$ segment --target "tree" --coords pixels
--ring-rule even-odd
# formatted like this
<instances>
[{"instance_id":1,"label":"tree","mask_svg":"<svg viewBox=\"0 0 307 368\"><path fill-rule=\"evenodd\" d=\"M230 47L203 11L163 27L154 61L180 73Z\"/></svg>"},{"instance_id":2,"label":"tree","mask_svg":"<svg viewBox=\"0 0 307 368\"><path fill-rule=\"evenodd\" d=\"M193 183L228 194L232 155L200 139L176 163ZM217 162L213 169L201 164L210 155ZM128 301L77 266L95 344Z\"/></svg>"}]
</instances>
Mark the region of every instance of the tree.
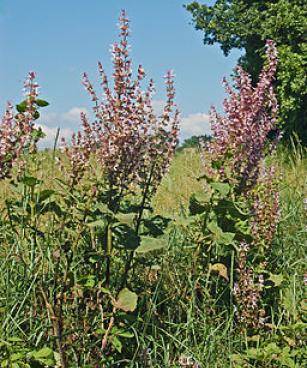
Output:
<instances>
[{"instance_id":1,"label":"tree","mask_svg":"<svg viewBox=\"0 0 307 368\"><path fill-rule=\"evenodd\" d=\"M239 63L251 74L254 86L257 82L257 78L264 62L264 47L266 39L273 39L277 45L279 61L277 75L276 89L280 108L280 123L284 130L285 138L289 138L292 133L296 132L303 143L307 145L307 76L306 72L307 56L306 30L307 26L307 9L305 0L217 0L213 6L203 5L195 1L185 7L192 15L195 28L204 32L204 43L210 45L215 43L219 44L226 57L233 48L245 49L245 54L239 59Z\"/></svg>"},{"instance_id":2,"label":"tree","mask_svg":"<svg viewBox=\"0 0 307 368\"><path fill-rule=\"evenodd\" d=\"M207 142L211 140L211 136L209 135L204 135L196 136L194 135L184 140L182 144L177 148L177 152L180 152L187 148L200 148L202 142Z\"/></svg>"}]
</instances>

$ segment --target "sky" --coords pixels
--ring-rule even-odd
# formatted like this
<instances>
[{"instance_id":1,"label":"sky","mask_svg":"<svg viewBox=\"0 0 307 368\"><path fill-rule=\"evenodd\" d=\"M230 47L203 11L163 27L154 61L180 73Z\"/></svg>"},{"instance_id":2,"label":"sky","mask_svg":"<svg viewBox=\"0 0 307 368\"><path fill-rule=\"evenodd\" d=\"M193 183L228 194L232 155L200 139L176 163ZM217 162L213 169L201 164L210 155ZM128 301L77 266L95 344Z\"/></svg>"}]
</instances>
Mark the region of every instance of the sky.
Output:
<instances>
[{"instance_id":1,"label":"sky","mask_svg":"<svg viewBox=\"0 0 307 368\"><path fill-rule=\"evenodd\" d=\"M86 71L99 91L98 82L97 61L102 61L108 75L112 75L112 66L110 50L111 46L118 38L118 17L121 9L126 9L130 21L131 31L130 42L134 71L140 63L144 68L148 77L154 79L157 91L153 101L157 112L161 109L165 98L164 77L167 70L175 70L176 102L181 113L181 140L193 135L207 134L211 131L208 116L209 107L214 104L220 110L225 95L222 83L223 76L229 78L240 54L239 49L226 58L218 46L205 46L202 40L203 34L193 28L191 16L182 6L189 0L64 0L0 0L0 81L0 111L2 115L7 100L17 104L23 99L22 92L23 83L28 71L35 71L41 88L41 98L49 102L50 106L41 110L40 124L47 135L42 145L48 146L52 144L57 127L61 127L61 134L67 138L80 127L80 111L91 111L91 101L81 82L82 73ZM201 1L209 5L216 1Z\"/></svg>"}]
</instances>

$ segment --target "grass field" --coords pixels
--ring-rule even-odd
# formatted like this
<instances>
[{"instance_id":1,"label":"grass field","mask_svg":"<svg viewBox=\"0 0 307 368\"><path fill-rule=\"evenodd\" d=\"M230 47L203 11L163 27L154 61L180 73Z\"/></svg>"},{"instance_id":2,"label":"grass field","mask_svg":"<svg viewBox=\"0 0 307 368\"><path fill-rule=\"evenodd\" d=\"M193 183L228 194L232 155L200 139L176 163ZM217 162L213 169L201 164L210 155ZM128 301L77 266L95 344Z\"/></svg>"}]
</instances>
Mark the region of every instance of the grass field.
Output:
<instances>
[{"instance_id":1,"label":"grass field","mask_svg":"<svg viewBox=\"0 0 307 368\"><path fill-rule=\"evenodd\" d=\"M271 318L261 330L239 330L236 324L232 297L225 294L225 280L211 277L210 271L201 264L205 256L193 242L187 227L182 228L179 221L171 224L168 233L168 247L163 252L142 260L131 276L129 286L139 292L140 305L135 313L116 315L117 334L114 327L109 331L110 347L106 355L108 359L101 367L217 367L303 367L306 356L306 282L303 277L306 272L307 229L307 210L305 201L307 197L307 160L302 148L289 150L280 148L277 165L280 177L281 211L279 228L268 258L271 283L266 289L266 299L273 302L266 307L271 309ZM19 365L8 363L2 367L25 367L22 356L47 346L58 352L59 344L54 333L45 332L52 328L52 309L48 310L48 302L42 310L43 299L60 292L62 283L72 278L77 277L77 267L83 259L76 256L72 267L75 276L65 276L65 269L70 259L64 256L63 264L58 263L59 242L53 236L62 237L52 222L55 218L48 215L22 217L26 207L32 208L31 190L24 188L22 203L12 205L16 214L10 216L15 225L8 225L4 201L11 197L21 198L20 188L15 192L7 179L0 189L2 213L0 240L1 244L0 261L1 267L0 316L0 357L5 361L3 340L9 346L8 350ZM202 185L197 179L202 173L200 157L195 149L187 149L176 156L153 201L154 213L173 219L186 215L190 197L195 192L203 190ZM40 153L31 160L29 172L42 181L38 190L57 188L55 177L65 179L65 174L59 168L51 153ZM77 339L83 361L89 360L86 348L96 351L98 345L91 339L81 342L70 331L65 344L72 344L72 355L68 367L94 366L78 362L78 352L73 349L73 340ZM75 324L70 326L69 317L80 312L80 319L86 318L98 330L99 323L92 314L95 309L73 310L71 304L63 302L64 330L81 329ZM71 235L85 258L82 243L90 241L72 211L72 218L80 235L79 239ZM61 366L59 356L55 355L58 360L57 364L49 356L41 359L39 366ZM114 280L120 279L117 273L122 267L120 250L114 268ZM235 271L233 264L228 270L229 284L233 283ZM87 200L84 196L75 200L87 207ZM106 336L107 327L103 327L101 333ZM44 237L39 235L40 230L45 233ZM94 288L87 280L87 287ZM36 236L32 231L36 225ZM11 340L15 336L22 340ZM63 200L58 196L59 203ZM84 321L83 328L87 328Z\"/></svg>"}]
</instances>

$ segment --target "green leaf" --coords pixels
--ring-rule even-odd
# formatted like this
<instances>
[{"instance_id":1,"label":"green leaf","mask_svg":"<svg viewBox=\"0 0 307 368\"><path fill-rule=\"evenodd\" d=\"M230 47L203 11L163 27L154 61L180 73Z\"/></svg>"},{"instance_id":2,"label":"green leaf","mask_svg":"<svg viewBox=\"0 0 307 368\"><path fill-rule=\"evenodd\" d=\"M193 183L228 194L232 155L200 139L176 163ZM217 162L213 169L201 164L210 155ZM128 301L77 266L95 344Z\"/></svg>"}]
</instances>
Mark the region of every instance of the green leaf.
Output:
<instances>
[{"instance_id":1,"label":"green leaf","mask_svg":"<svg viewBox=\"0 0 307 368\"><path fill-rule=\"evenodd\" d=\"M32 187L33 187L42 183L42 181L37 179L38 178L27 176L26 176L21 179L21 182L27 186Z\"/></svg>"},{"instance_id":2,"label":"green leaf","mask_svg":"<svg viewBox=\"0 0 307 368\"><path fill-rule=\"evenodd\" d=\"M227 268L224 264L220 263L215 263L217 264L210 264L209 267L210 272L214 272L218 273L219 276L223 278L227 281L229 281L228 272Z\"/></svg>"},{"instance_id":3,"label":"green leaf","mask_svg":"<svg viewBox=\"0 0 307 368\"><path fill-rule=\"evenodd\" d=\"M131 213L123 213L116 215L116 221L118 221L120 223L125 224L131 226L134 224L135 214Z\"/></svg>"},{"instance_id":4,"label":"green leaf","mask_svg":"<svg viewBox=\"0 0 307 368\"><path fill-rule=\"evenodd\" d=\"M119 328L115 326L115 327L112 328L111 333L113 335L119 336L125 338L133 338L134 336L135 335L131 332L127 330L120 328Z\"/></svg>"},{"instance_id":5,"label":"green leaf","mask_svg":"<svg viewBox=\"0 0 307 368\"><path fill-rule=\"evenodd\" d=\"M19 360L25 357L25 354L21 353L13 353L10 358L12 362Z\"/></svg>"},{"instance_id":6,"label":"green leaf","mask_svg":"<svg viewBox=\"0 0 307 368\"><path fill-rule=\"evenodd\" d=\"M39 193L39 201L41 202L45 201L45 200L50 198L55 192L54 190L44 190Z\"/></svg>"},{"instance_id":7,"label":"green leaf","mask_svg":"<svg viewBox=\"0 0 307 368\"><path fill-rule=\"evenodd\" d=\"M232 244L233 241L235 236L235 233L227 232L223 232L223 230L219 227L215 221L211 221L213 222L208 223L207 227L212 234L214 235L214 239L217 243L227 245Z\"/></svg>"},{"instance_id":8,"label":"green leaf","mask_svg":"<svg viewBox=\"0 0 307 368\"><path fill-rule=\"evenodd\" d=\"M36 99L35 102L37 105L37 106L41 107L45 107L49 105L50 104L46 101L41 99Z\"/></svg>"},{"instance_id":9,"label":"green leaf","mask_svg":"<svg viewBox=\"0 0 307 368\"><path fill-rule=\"evenodd\" d=\"M230 185L228 183L224 183L214 182L216 183L211 183L210 185L214 190L219 192L223 197L226 197L230 191Z\"/></svg>"},{"instance_id":10,"label":"green leaf","mask_svg":"<svg viewBox=\"0 0 307 368\"><path fill-rule=\"evenodd\" d=\"M21 338L17 337L13 337L15 336L8 338L7 341L12 342L24 342Z\"/></svg>"},{"instance_id":11,"label":"green leaf","mask_svg":"<svg viewBox=\"0 0 307 368\"><path fill-rule=\"evenodd\" d=\"M27 101L25 100L23 101L17 105L16 106L17 111L20 113L22 113L26 111L27 107Z\"/></svg>"},{"instance_id":12,"label":"green leaf","mask_svg":"<svg viewBox=\"0 0 307 368\"><path fill-rule=\"evenodd\" d=\"M202 204L203 203L209 203L211 198L211 193L208 191L204 191L198 191L194 193L194 197L198 202Z\"/></svg>"},{"instance_id":13,"label":"green leaf","mask_svg":"<svg viewBox=\"0 0 307 368\"><path fill-rule=\"evenodd\" d=\"M112 336L111 339L111 343L114 348L120 353L121 353L122 349L122 344L119 339L115 336Z\"/></svg>"},{"instance_id":14,"label":"green leaf","mask_svg":"<svg viewBox=\"0 0 307 368\"><path fill-rule=\"evenodd\" d=\"M137 248L136 248L135 252L139 254L143 254L149 252L159 250L164 248L167 247L167 242L165 239L161 238L145 237L144 235L141 240L141 245Z\"/></svg>"},{"instance_id":15,"label":"green leaf","mask_svg":"<svg viewBox=\"0 0 307 368\"><path fill-rule=\"evenodd\" d=\"M53 356L53 352L50 348L46 347L44 348L43 348L38 351L32 352L32 354L33 358L37 359L46 358L50 358L48 357Z\"/></svg>"},{"instance_id":16,"label":"green leaf","mask_svg":"<svg viewBox=\"0 0 307 368\"><path fill-rule=\"evenodd\" d=\"M35 120L39 119L40 115L39 111L35 111L33 115L33 116Z\"/></svg>"},{"instance_id":17,"label":"green leaf","mask_svg":"<svg viewBox=\"0 0 307 368\"><path fill-rule=\"evenodd\" d=\"M114 306L118 309L120 309L126 312L132 312L136 309L138 297L137 294L131 291L127 288L123 288L119 293L117 299L114 303Z\"/></svg>"},{"instance_id":18,"label":"green leaf","mask_svg":"<svg viewBox=\"0 0 307 368\"><path fill-rule=\"evenodd\" d=\"M274 274L270 273L270 276L268 280L274 283L274 286L278 287L278 286L282 285L281 284L284 280L284 278L282 274Z\"/></svg>"},{"instance_id":19,"label":"green leaf","mask_svg":"<svg viewBox=\"0 0 307 368\"><path fill-rule=\"evenodd\" d=\"M79 284L85 287L92 288L96 285L96 279L94 275L88 275L80 278L78 282Z\"/></svg>"},{"instance_id":20,"label":"green leaf","mask_svg":"<svg viewBox=\"0 0 307 368\"><path fill-rule=\"evenodd\" d=\"M194 193L190 198L189 203L189 211L191 215L195 215L200 214L206 212L208 205L200 202L199 201Z\"/></svg>"},{"instance_id":21,"label":"green leaf","mask_svg":"<svg viewBox=\"0 0 307 368\"><path fill-rule=\"evenodd\" d=\"M113 243L115 247L118 247L130 250L135 250L140 244L140 236L136 235L135 230L127 225L125 224L120 223L120 224L116 223L112 228L115 241Z\"/></svg>"},{"instance_id":22,"label":"green leaf","mask_svg":"<svg viewBox=\"0 0 307 368\"><path fill-rule=\"evenodd\" d=\"M106 220L104 219L100 219L89 223L87 223L87 226L92 227L101 227L105 228L106 226Z\"/></svg>"},{"instance_id":23,"label":"green leaf","mask_svg":"<svg viewBox=\"0 0 307 368\"><path fill-rule=\"evenodd\" d=\"M111 295L111 293L109 289L102 287L100 289L103 294Z\"/></svg>"}]
</instances>

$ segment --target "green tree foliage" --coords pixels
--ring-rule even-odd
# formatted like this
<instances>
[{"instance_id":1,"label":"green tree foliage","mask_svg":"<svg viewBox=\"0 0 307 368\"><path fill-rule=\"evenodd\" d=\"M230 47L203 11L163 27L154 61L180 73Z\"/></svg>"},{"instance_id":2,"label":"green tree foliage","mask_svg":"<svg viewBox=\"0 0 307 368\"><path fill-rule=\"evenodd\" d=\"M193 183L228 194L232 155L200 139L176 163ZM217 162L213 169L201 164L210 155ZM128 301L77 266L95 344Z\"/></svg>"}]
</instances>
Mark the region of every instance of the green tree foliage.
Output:
<instances>
[{"instance_id":1,"label":"green tree foliage","mask_svg":"<svg viewBox=\"0 0 307 368\"><path fill-rule=\"evenodd\" d=\"M199 148L201 144L201 142L206 142L211 140L211 136L207 135L196 136L194 135L190 137L185 139L181 145L177 148L178 153L179 152L186 148Z\"/></svg>"},{"instance_id":2,"label":"green tree foliage","mask_svg":"<svg viewBox=\"0 0 307 368\"><path fill-rule=\"evenodd\" d=\"M204 32L204 43L211 45L218 42L226 57L233 48L245 49L245 54L240 58L239 62L252 76L255 84L263 63L263 55L265 40L270 39L274 40L278 46L279 60L276 89L280 106L280 121L285 131L285 137L288 138L295 131L303 143L307 145L307 121L306 117L307 95L306 71L307 57L307 44L306 40L307 28L307 9L305 0L217 0L213 6L203 5L197 2L193 2L185 7L192 15L195 28Z\"/></svg>"}]
</instances>

